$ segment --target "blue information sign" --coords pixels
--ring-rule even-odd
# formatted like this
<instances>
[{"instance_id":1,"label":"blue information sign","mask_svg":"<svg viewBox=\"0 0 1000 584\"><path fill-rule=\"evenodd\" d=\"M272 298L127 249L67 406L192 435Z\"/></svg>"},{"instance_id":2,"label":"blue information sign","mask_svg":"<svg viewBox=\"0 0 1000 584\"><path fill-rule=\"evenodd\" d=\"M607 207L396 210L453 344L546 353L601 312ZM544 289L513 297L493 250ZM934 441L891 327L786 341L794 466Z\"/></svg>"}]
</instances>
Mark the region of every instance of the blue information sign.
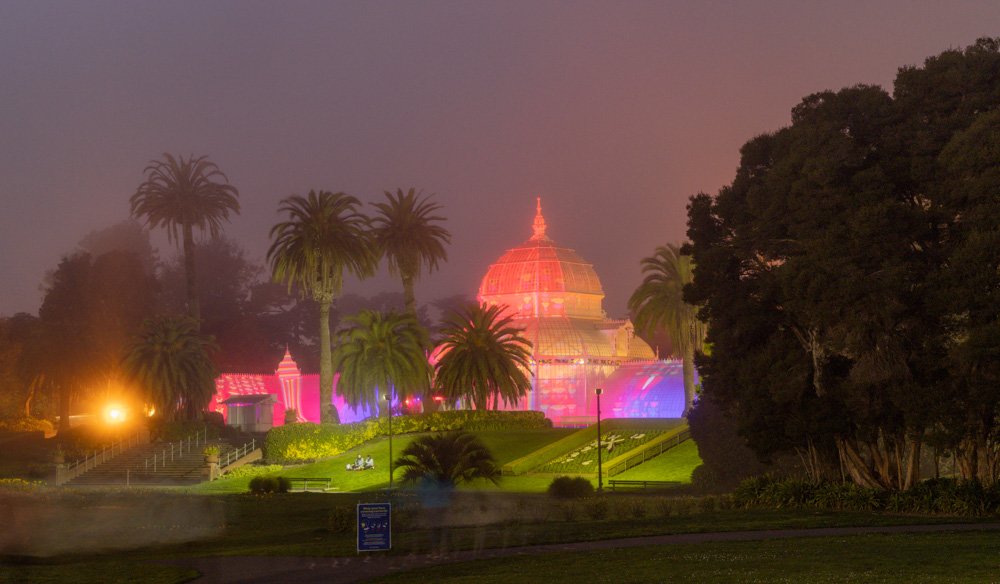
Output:
<instances>
[{"instance_id":1,"label":"blue information sign","mask_svg":"<svg viewBox=\"0 0 1000 584\"><path fill-rule=\"evenodd\" d=\"M391 503L358 503L357 508L357 551L388 551L391 547Z\"/></svg>"}]
</instances>

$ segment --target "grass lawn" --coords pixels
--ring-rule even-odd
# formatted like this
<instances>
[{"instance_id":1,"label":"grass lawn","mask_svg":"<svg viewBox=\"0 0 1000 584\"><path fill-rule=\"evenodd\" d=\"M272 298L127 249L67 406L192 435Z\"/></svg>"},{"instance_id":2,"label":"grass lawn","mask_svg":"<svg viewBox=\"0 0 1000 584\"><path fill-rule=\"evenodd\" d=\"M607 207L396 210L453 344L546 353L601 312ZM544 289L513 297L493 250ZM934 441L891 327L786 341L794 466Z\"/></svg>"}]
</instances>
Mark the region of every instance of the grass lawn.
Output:
<instances>
[{"instance_id":1,"label":"grass lawn","mask_svg":"<svg viewBox=\"0 0 1000 584\"><path fill-rule=\"evenodd\" d=\"M612 478L624 480L650 480L677 481L687 484L691 482L691 476L694 469L702 463L698 453L697 444L692 440L687 440L674 448L642 464L617 475Z\"/></svg>"},{"instance_id":2,"label":"grass lawn","mask_svg":"<svg viewBox=\"0 0 1000 584\"><path fill-rule=\"evenodd\" d=\"M333 478L332 487L340 492L352 492L384 488L388 486L389 438L379 438L334 457L313 463L287 466L276 474L288 477ZM574 431L573 429L515 430L480 431L476 433L491 451L501 465L525 455ZM205 494L227 494L248 492L249 476L230 479L225 478L209 483L203 483L189 488L189 492ZM552 478L523 480L519 477L510 477L517 480L505 480L501 487L506 490L526 490L530 492L544 491ZM376 470L362 471L345 471L346 464L354 462L359 454L363 456L372 455L376 466ZM403 449L420 434L394 435L392 442L394 458L398 458ZM496 490L493 484L488 484L484 488Z\"/></svg>"},{"instance_id":3,"label":"grass lawn","mask_svg":"<svg viewBox=\"0 0 1000 584\"><path fill-rule=\"evenodd\" d=\"M1000 552L1000 532L967 533L872 535L832 538L809 538L746 542L673 545L504 558L415 570L375 581L386 584L401 582L431 582L452 584L529 583L549 584L553 582L636 583L659 582L808 582L812 583L879 582L933 583L938 582L996 582Z\"/></svg>"}]
</instances>

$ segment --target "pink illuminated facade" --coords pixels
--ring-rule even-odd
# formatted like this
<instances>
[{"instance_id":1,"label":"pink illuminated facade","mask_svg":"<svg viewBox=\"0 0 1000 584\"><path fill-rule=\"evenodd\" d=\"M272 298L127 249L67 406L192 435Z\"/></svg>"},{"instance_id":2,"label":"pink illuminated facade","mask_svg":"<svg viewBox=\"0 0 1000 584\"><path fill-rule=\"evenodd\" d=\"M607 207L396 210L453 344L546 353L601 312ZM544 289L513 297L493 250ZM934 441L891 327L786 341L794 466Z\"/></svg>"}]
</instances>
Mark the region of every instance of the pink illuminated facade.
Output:
<instances>
[{"instance_id":1,"label":"pink illuminated facade","mask_svg":"<svg viewBox=\"0 0 1000 584\"><path fill-rule=\"evenodd\" d=\"M635 335L630 320L608 319L602 305L604 295L600 280L594 268L571 249L559 246L549 238L539 198L530 238L521 245L507 251L489 268L480 285L478 299L486 305L506 305L532 344L532 388L529 398L515 408L543 411L556 425L568 426L590 424L596 417L595 388L603 388L602 413L610 417L679 417L683 409L683 389L679 366L658 359L648 344Z\"/></svg>"},{"instance_id":2,"label":"pink illuminated facade","mask_svg":"<svg viewBox=\"0 0 1000 584\"><path fill-rule=\"evenodd\" d=\"M273 406L273 425L278 426L284 423L286 409L294 409L297 413L297 421L320 422L319 374L302 374L287 348L285 354L273 374L253 374L229 373L220 375L216 380L216 392L208 407L209 411L218 411L225 417L227 412L223 402L232 397L243 395L272 395L275 399ZM332 403L337 409L341 422L347 423L361 420L369 416L367 410L353 411L336 392L337 377L335 376L333 398Z\"/></svg>"}]
</instances>

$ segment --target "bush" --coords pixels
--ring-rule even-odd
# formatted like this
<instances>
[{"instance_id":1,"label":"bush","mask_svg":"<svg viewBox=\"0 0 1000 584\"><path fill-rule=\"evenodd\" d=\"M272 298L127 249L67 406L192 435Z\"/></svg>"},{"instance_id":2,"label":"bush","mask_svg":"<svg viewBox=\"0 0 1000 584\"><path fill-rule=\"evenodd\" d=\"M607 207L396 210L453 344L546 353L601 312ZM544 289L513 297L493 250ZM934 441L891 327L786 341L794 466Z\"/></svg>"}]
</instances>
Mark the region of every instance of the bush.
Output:
<instances>
[{"instance_id":1,"label":"bush","mask_svg":"<svg viewBox=\"0 0 1000 584\"><path fill-rule=\"evenodd\" d=\"M318 424L310 423L290 424L271 429L266 436L265 449L267 460L280 463L306 461L335 456L375 438L388 435L388 418L380 417L349 424ZM419 432L441 432L461 429L478 431L487 430L535 429L551 427L551 421L546 419L541 412L515 412L460 410L410 416L398 416L393 418L393 434L401 434Z\"/></svg>"},{"instance_id":2,"label":"bush","mask_svg":"<svg viewBox=\"0 0 1000 584\"><path fill-rule=\"evenodd\" d=\"M594 487L588 479L581 477L575 477L561 476L554 479L548 488L549 495L559 499L571 499L588 497L594 495Z\"/></svg>"},{"instance_id":3,"label":"bush","mask_svg":"<svg viewBox=\"0 0 1000 584\"><path fill-rule=\"evenodd\" d=\"M803 507L831 510L862 511L878 511L883 510L896 513L939 513L962 516L980 516L1000 512L1000 485L985 489L978 481L956 481L952 479L933 479L920 482L910 489L902 492L861 487L852 483L814 483L797 479L780 480L766 475L746 480L737 487L732 496L734 505L745 508L760 507L770 508Z\"/></svg>"},{"instance_id":4,"label":"bush","mask_svg":"<svg viewBox=\"0 0 1000 584\"><path fill-rule=\"evenodd\" d=\"M55 432L55 427L49 420L31 417L22 417L24 416L10 419L0 420L0 431L21 432L25 432L40 431L50 435Z\"/></svg>"},{"instance_id":5,"label":"bush","mask_svg":"<svg viewBox=\"0 0 1000 584\"><path fill-rule=\"evenodd\" d=\"M257 495L273 493L288 493L291 483L287 477L279 476L258 476L251 479L249 486L250 493Z\"/></svg>"}]
</instances>

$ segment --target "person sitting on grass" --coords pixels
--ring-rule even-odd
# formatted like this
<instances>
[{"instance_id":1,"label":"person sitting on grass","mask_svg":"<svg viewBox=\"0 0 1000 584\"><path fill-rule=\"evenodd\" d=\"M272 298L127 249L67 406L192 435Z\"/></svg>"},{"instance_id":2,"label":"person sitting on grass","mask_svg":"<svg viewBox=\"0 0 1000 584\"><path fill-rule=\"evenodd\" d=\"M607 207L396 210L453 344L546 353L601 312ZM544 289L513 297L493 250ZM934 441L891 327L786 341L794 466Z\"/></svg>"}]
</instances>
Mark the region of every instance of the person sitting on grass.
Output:
<instances>
[{"instance_id":1,"label":"person sitting on grass","mask_svg":"<svg viewBox=\"0 0 1000 584\"><path fill-rule=\"evenodd\" d=\"M354 470L361 470L364 468L363 465L363 459L362 457L359 453L354 464Z\"/></svg>"},{"instance_id":2,"label":"person sitting on grass","mask_svg":"<svg viewBox=\"0 0 1000 584\"><path fill-rule=\"evenodd\" d=\"M366 469L370 469L374 470L375 467L373 459L371 455L368 455L366 459L365 458L364 467Z\"/></svg>"}]
</instances>

